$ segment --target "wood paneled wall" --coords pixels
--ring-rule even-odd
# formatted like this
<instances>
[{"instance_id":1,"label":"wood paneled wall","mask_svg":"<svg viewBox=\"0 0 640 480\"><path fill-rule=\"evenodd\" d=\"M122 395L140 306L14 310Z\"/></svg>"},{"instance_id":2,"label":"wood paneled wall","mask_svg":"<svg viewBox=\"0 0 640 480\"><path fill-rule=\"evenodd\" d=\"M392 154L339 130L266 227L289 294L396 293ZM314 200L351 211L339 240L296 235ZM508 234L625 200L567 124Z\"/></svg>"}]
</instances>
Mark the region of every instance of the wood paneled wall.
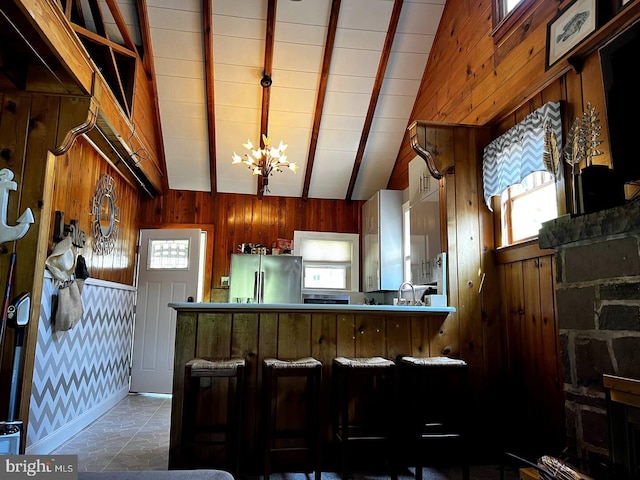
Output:
<instances>
[{"instance_id":1,"label":"wood paneled wall","mask_svg":"<svg viewBox=\"0 0 640 480\"><path fill-rule=\"evenodd\" d=\"M589 100L604 118L604 99L597 51L589 56L580 73L571 71L559 77L557 72L545 70L545 57L547 24L561 8L568 4L568 0L534 2L513 29L498 41L492 35L491 0L468 1L464 0L448 0L440 24L410 121L417 120L481 126L497 126L505 121L512 126L515 112L531 109L526 105L550 85L558 81L566 85L568 119L581 114ZM387 188L402 189L408 185L408 162L416 156L407 140L401 147ZM605 154L597 160L608 164L608 145L602 144ZM603 131L603 142L608 139ZM559 98L546 98L545 101L554 100Z\"/></svg>"},{"instance_id":2,"label":"wood paneled wall","mask_svg":"<svg viewBox=\"0 0 640 480\"><path fill-rule=\"evenodd\" d=\"M505 423L505 434L512 446L522 453L527 452L534 457L552 451L561 451L564 447L564 415L563 376L560 358L560 344L555 304L555 267L554 254L539 250L536 243L522 248L512 248L507 252L498 253L500 290L502 301L502 316L504 324L504 339L506 346L506 364L510 386L501 399L501 408L508 412L508 417L520 420Z\"/></svg>"},{"instance_id":3,"label":"wood paneled wall","mask_svg":"<svg viewBox=\"0 0 640 480\"><path fill-rule=\"evenodd\" d=\"M475 397L473 417L477 431L487 431L482 448L499 448L504 439L509 439L510 444L533 449L543 444L558 446L563 440L562 383L554 384L554 389L546 396L537 392L550 388L548 382L558 379L559 351L547 349L523 349L511 340L515 327L504 307L515 290L528 299L531 322L540 322L541 311L545 314L545 338L536 340L541 345L557 334L553 289L541 291L541 285L553 285L553 269L541 269L537 276L528 275L508 288L504 288L504 273L492 254L499 245L494 235L494 216L484 203L482 181L482 149L493 138L512 126L547 101L560 99L566 102L568 88L566 78L549 86L493 129L444 125L436 129L438 134L428 141L437 151L442 163L455 165L455 173L446 177L445 186L450 303L458 309L449 319L459 323L459 350L453 353L468 362L472 392ZM535 254L518 261L539 264L543 263ZM510 369L515 359L523 366L520 370ZM531 307L537 297L542 303L536 311ZM529 428L536 434L522 436L520 432ZM537 393L523 399L523 391ZM523 369L536 375L522 376ZM533 331L527 331L529 340Z\"/></svg>"},{"instance_id":4,"label":"wood paneled wall","mask_svg":"<svg viewBox=\"0 0 640 480\"><path fill-rule=\"evenodd\" d=\"M46 253L46 238L42 226L49 226L51 190L54 158L49 152L61 144L68 130L65 126L81 124L86 118L87 103L78 98L56 96L13 93L0 93L0 167L12 170L17 190L8 192L7 225L14 225L18 217L28 208L32 209L34 221L25 236L15 242L0 245L0 276L4 292L7 287L11 252L16 254L16 263L9 299L22 292L30 292L32 309L25 339L22 388L19 398L18 418L26 423L28 410L39 309L32 307L41 305L41 293ZM10 389L4 387L10 384L15 329L5 328L4 337L0 339L0 383L3 387L0 391L0 411L7 411ZM84 113L77 114L84 109Z\"/></svg>"},{"instance_id":5,"label":"wood paneled wall","mask_svg":"<svg viewBox=\"0 0 640 480\"><path fill-rule=\"evenodd\" d=\"M140 195L138 188L126 182L116 169L106 162L87 140L80 136L68 152L56 158L54 165L53 197L51 205L52 219L55 211L64 211L64 220L67 225L73 218L79 221L78 227L85 232L87 238L85 247L79 252L85 259L91 277L123 284L134 285L135 280L134 276L138 235L138 212ZM94 220L92 213L92 203L97 184L102 174L108 174L113 178L117 195L116 206L119 210L118 230L113 251L106 255L99 255L94 252L93 246L95 242L92 232L92 224ZM54 243L52 239L54 226L52 222L48 239L50 248Z\"/></svg>"},{"instance_id":6,"label":"wood paneled wall","mask_svg":"<svg viewBox=\"0 0 640 480\"><path fill-rule=\"evenodd\" d=\"M445 314L414 315L403 313L396 314L378 311L367 313L339 310L310 313L301 308L299 312L283 311L262 312L217 310L213 307L199 311L179 310L176 324L177 336L174 364L171 437L169 468L192 468L194 464L184 463L202 453L202 449L181 451L184 374L185 363L194 357L219 358L240 357L246 360L242 443L244 472L261 463L260 446L262 435L263 411L260 406L262 387L262 363L265 358L300 358L312 356L322 362L322 397L320 414L323 443L323 463L330 468L338 460L332 447L333 441L330 411L332 399L332 362L337 356L380 356L393 360L405 355L420 357L437 355L444 347L441 333L450 317ZM280 411L291 412L294 419L299 418L304 405L294 389L279 395ZM217 411L208 402L201 412L206 416L214 416L224 409L224 405ZM218 400L228 398L225 385L216 390Z\"/></svg>"},{"instance_id":7,"label":"wood paneled wall","mask_svg":"<svg viewBox=\"0 0 640 480\"><path fill-rule=\"evenodd\" d=\"M545 69L546 32L548 22L570 1L534 2L513 28L501 38L492 37L491 0L448 0L410 120L491 127L491 134L476 152L455 157L455 175L446 177L447 229L451 275L451 304L456 306L460 325L460 357L470 360L475 393L482 402L488 432L507 442L522 442L528 447L562 444L563 414L561 410L563 393L556 384L558 355L549 345L554 345L551 322L555 322L555 304L547 288L554 282L553 269L545 268L551 259L532 256L508 267L497 266L492 252L501 245L494 235L495 217L483 203L481 156L484 146L546 102L561 100L563 107L563 129L566 134L574 119L582 114L589 102L596 108L602 121L601 149L605 153L595 159L595 163L610 165L610 158L601 68L597 50L586 56L579 72L566 65ZM402 145L387 188L402 189L408 187L408 164L416 155L407 141ZM560 214L570 211L572 194L570 168L564 164L564 188L559 198ZM535 317L539 328L540 313L545 327L536 334L536 347L522 349L514 341L523 330L525 336L531 336ZM529 302L524 314L528 320L516 321L504 305L509 305L513 295ZM527 373L524 377L512 367L517 360ZM638 15L637 10L627 8L618 15ZM523 271L521 277L508 277L505 271ZM522 408L504 409L505 405L516 405ZM551 395L540 394L545 389L551 389ZM531 305L537 301L539 305L533 312Z\"/></svg>"},{"instance_id":8,"label":"wood paneled wall","mask_svg":"<svg viewBox=\"0 0 640 480\"><path fill-rule=\"evenodd\" d=\"M300 198L265 196L261 199L254 195L228 194L220 193L214 196L206 192L182 191L170 190L165 196L141 199L140 220L143 228L159 228L174 225L182 227L189 225L213 228L213 238L209 238L207 248L213 252L212 264L208 265L211 281L210 289L220 288L220 276L228 276L230 267L230 255L236 251L237 245L244 243L262 244L270 248L273 242L278 238L293 239L294 230L352 233L361 233L361 201L348 202L341 200L310 199L305 201Z\"/></svg>"},{"instance_id":9,"label":"wood paneled wall","mask_svg":"<svg viewBox=\"0 0 640 480\"><path fill-rule=\"evenodd\" d=\"M139 160L142 162L147 161L152 163L154 169L160 172L165 172L164 155L160 133L156 128L159 124L157 117L159 110L158 100L150 75L146 70L144 62L138 57L136 64L135 93L133 97L132 122L135 126L135 134L139 135L142 145L131 145L135 149L144 147L145 151L140 153Z\"/></svg>"},{"instance_id":10,"label":"wood paneled wall","mask_svg":"<svg viewBox=\"0 0 640 480\"><path fill-rule=\"evenodd\" d=\"M72 218L80 219L80 227L89 235L91 231L90 218L91 199L99 174L113 171L86 142L78 140L66 154L57 157L51 153L62 145L70 130L87 122L90 99L85 97L33 94L11 92L0 94L0 164L13 172L18 191L9 192L7 223L13 225L26 208L31 208L35 221L21 240L0 246L0 277L5 289L10 253L15 252L17 257L12 289L9 294L11 298L22 292L30 292L32 308L24 348L24 360L20 376L22 380L18 418L27 424L39 313L46 257L52 245L52 221L54 210L65 210L67 223ZM98 261L90 256L91 240L83 253L87 253L92 277L132 284L134 271L137 201L136 189L124 184L119 184L122 225L120 225L123 240L109 260ZM9 385L13 354L14 329L7 329L0 345L1 373L0 384ZM0 409L6 411L10 389L2 387L0 398Z\"/></svg>"}]
</instances>

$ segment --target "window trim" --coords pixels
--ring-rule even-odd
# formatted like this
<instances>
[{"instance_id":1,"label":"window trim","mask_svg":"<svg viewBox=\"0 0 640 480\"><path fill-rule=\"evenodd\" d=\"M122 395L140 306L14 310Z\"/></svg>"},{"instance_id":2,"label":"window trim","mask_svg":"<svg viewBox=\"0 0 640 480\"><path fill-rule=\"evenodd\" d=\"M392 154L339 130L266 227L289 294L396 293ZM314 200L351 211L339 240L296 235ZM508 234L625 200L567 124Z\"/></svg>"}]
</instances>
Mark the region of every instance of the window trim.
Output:
<instances>
[{"instance_id":1,"label":"window trim","mask_svg":"<svg viewBox=\"0 0 640 480\"><path fill-rule=\"evenodd\" d=\"M293 254L299 256L302 248L302 241L309 239L313 239L341 241L347 241L352 243L351 274L351 281L345 290L338 290L342 292L358 292L360 279L360 234L347 233L294 230ZM303 293L309 293L325 291L330 291L330 289L310 288L303 288ZM319 260L310 263L322 264L328 262ZM305 261L303 257L303 270Z\"/></svg>"},{"instance_id":2,"label":"window trim","mask_svg":"<svg viewBox=\"0 0 640 480\"><path fill-rule=\"evenodd\" d=\"M514 194L512 194L511 186L505 190L507 197L504 203L501 196L495 196L496 200L494 204L498 204L499 208L494 210L494 214L497 216L500 232L500 247L506 247L528 242L537 239L539 235L533 235L519 239L514 241L513 237L512 218L512 207L514 200L521 198L536 192L543 188L547 188L553 185L553 190L556 196L556 204L557 214L559 217L561 209L558 203L558 186L557 179L552 176L550 180L535 186L528 190ZM504 243L505 239L507 243Z\"/></svg>"},{"instance_id":3,"label":"window trim","mask_svg":"<svg viewBox=\"0 0 640 480\"><path fill-rule=\"evenodd\" d=\"M502 39L517 23L529 10L534 4L536 0L523 0L510 12L506 16L502 17L502 6L506 0L492 0L492 21L493 29L490 33L490 35L493 39L495 44L499 43Z\"/></svg>"}]
</instances>

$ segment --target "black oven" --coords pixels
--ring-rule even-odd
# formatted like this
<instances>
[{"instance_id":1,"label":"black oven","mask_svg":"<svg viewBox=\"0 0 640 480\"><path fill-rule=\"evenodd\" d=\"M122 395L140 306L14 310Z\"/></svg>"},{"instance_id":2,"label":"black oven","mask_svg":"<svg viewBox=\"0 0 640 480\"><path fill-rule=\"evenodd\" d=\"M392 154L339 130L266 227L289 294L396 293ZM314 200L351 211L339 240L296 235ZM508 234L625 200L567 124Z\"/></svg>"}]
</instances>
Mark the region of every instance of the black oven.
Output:
<instances>
[{"instance_id":1,"label":"black oven","mask_svg":"<svg viewBox=\"0 0 640 480\"><path fill-rule=\"evenodd\" d=\"M350 304L350 296L341 294L303 294L303 304Z\"/></svg>"}]
</instances>

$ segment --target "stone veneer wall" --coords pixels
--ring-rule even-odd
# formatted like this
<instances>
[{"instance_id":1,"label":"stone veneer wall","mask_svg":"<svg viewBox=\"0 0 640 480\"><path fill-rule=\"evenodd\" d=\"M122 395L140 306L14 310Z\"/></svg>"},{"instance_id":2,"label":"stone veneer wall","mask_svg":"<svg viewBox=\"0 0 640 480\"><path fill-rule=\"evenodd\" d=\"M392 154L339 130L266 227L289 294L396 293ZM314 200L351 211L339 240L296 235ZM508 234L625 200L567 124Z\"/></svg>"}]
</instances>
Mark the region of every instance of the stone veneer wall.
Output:
<instances>
[{"instance_id":1,"label":"stone veneer wall","mask_svg":"<svg viewBox=\"0 0 640 480\"><path fill-rule=\"evenodd\" d=\"M567 445L571 451L586 459L609 457L607 410L602 375L607 373L640 380L640 201L636 201L608 210L575 217L564 216L544 224L539 236L540 247L556 249L557 306L564 375L564 384L567 437Z\"/></svg>"}]
</instances>

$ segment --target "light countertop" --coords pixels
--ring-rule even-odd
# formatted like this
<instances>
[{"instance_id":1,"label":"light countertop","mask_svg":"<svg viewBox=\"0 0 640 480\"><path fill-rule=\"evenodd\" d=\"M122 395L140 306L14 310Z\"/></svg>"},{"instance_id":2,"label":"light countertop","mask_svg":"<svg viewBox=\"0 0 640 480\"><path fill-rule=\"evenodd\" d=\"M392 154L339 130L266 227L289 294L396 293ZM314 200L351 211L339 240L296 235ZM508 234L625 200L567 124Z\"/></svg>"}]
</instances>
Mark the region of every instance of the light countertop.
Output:
<instances>
[{"instance_id":1,"label":"light countertop","mask_svg":"<svg viewBox=\"0 0 640 480\"><path fill-rule=\"evenodd\" d=\"M407 306L348 304L258 304L236 303L208 303L186 302L176 302L174 303L169 303L169 307L179 310L199 311L208 310L235 312L306 312L310 313L319 312L351 312L355 313L376 312L381 312L397 314L448 314L456 311L455 307L431 306Z\"/></svg>"}]
</instances>

